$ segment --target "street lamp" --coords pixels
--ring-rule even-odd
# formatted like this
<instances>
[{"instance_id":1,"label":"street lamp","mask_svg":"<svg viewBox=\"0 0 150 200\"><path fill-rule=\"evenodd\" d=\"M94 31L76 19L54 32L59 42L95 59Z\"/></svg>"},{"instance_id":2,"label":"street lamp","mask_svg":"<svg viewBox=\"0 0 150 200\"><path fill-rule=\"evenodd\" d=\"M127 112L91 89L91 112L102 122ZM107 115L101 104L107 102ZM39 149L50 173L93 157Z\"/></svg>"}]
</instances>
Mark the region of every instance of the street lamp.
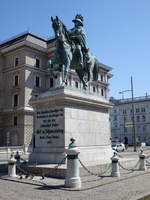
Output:
<instances>
[{"instance_id":1,"label":"street lamp","mask_svg":"<svg viewBox=\"0 0 150 200\"><path fill-rule=\"evenodd\" d=\"M131 86L132 100L132 116L133 126L133 130L134 144L134 152L136 152L136 137L135 126L135 122L134 109L134 99L133 86L133 80L131 75Z\"/></svg>"},{"instance_id":2,"label":"street lamp","mask_svg":"<svg viewBox=\"0 0 150 200\"><path fill-rule=\"evenodd\" d=\"M134 152L136 152L136 137L135 126L135 122L134 109L135 111L134 106L134 100L133 85L133 79L131 75L131 90L126 90L119 92L119 94L122 94L122 99L124 99L123 93L124 95L125 92L129 92L130 91L132 96L132 122L133 136L134 140L133 138L134 142Z\"/></svg>"},{"instance_id":3,"label":"street lamp","mask_svg":"<svg viewBox=\"0 0 150 200\"><path fill-rule=\"evenodd\" d=\"M125 90L118 93L121 94L122 94L122 99L124 99L124 93L127 92L132 91L130 90Z\"/></svg>"}]
</instances>

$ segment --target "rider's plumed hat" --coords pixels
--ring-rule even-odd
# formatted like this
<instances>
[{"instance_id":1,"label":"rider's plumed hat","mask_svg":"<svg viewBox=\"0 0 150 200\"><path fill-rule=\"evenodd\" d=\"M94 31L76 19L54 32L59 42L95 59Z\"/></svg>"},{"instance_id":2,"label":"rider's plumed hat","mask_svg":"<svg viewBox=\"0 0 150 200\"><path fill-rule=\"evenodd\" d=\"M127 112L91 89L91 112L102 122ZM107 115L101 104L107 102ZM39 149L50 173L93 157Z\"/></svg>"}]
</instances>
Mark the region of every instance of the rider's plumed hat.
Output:
<instances>
[{"instance_id":1,"label":"rider's plumed hat","mask_svg":"<svg viewBox=\"0 0 150 200\"><path fill-rule=\"evenodd\" d=\"M82 27L83 25L83 19L82 15L78 14L77 14L74 20L72 20L75 24L75 22L79 22Z\"/></svg>"}]
</instances>

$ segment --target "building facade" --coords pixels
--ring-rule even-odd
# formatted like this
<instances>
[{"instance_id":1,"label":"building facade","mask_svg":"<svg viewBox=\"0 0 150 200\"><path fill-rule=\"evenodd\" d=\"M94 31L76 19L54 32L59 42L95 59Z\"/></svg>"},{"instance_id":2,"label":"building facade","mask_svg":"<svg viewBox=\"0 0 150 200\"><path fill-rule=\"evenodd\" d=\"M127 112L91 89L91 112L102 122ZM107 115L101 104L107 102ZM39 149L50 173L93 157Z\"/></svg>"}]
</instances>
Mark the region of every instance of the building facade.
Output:
<instances>
[{"instance_id":1,"label":"building facade","mask_svg":"<svg viewBox=\"0 0 150 200\"><path fill-rule=\"evenodd\" d=\"M39 37L31 33L27 32L11 39L0 44L0 146L23 146L27 147L31 146L33 142L34 120L34 110L30 102L31 99L38 96L41 93L51 89L59 86L61 81L61 72L55 80L51 75L47 65L49 59L52 58L55 48L55 39L51 39L47 40L41 37ZM95 95L99 95L104 98L109 99L108 92L108 81L111 76L110 72L111 68L99 62L99 77L98 82L92 82L88 88L88 92L92 93ZM82 85L79 79L74 70L70 70L68 77L67 86L81 91Z\"/></svg>"},{"instance_id":2,"label":"building facade","mask_svg":"<svg viewBox=\"0 0 150 200\"><path fill-rule=\"evenodd\" d=\"M142 97L138 97L134 98L134 101L132 102L132 99L128 98L129 99L122 99L118 100L111 98L111 101L114 105L110 113L111 124L111 128L112 140L114 141L118 140L120 141L124 141L124 137L127 137L130 145L134 144L133 120L134 118L135 134L137 144L144 142L148 145L150 145L150 96L145 95L147 96ZM133 113L132 104L133 102L134 108L134 116Z\"/></svg>"}]
</instances>

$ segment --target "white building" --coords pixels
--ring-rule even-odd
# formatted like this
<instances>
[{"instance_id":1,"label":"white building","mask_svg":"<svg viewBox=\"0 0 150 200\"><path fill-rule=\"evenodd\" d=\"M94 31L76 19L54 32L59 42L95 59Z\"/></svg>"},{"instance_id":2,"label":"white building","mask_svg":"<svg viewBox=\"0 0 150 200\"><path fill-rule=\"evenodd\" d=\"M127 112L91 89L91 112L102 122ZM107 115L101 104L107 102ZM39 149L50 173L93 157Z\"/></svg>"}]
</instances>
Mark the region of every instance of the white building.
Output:
<instances>
[{"instance_id":1,"label":"white building","mask_svg":"<svg viewBox=\"0 0 150 200\"><path fill-rule=\"evenodd\" d=\"M112 140L116 140L123 141L125 136L126 138L127 136L129 144L133 144L134 142L134 137L132 121L133 117L132 104L132 100L131 98L125 99L121 99L117 100L113 98L111 98L111 102L115 104L114 105L110 112L111 126L111 132ZM147 96L142 97L138 97L134 98L134 103L133 101L134 109L135 134L137 143L146 142L147 146L148 145L150 144L150 96L145 95Z\"/></svg>"}]
</instances>

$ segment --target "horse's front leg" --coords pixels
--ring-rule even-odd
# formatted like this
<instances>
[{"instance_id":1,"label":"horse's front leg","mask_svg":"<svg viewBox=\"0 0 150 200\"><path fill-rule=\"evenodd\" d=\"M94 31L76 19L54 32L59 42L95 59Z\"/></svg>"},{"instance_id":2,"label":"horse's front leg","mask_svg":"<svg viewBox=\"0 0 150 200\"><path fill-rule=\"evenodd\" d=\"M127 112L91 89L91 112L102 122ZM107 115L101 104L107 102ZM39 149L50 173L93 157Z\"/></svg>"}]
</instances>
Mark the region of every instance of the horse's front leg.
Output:
<instances>
[{"instance_id":1,"label":"horse's front leg","mask_svg":"<svg viewBox=\"0 0 150 200\"><path fill-rule=\"evenodd\" d=\"M56 64L58 63L56 61L52 59L53 60L48 60L48 69L51 73L51 75L55 78L57 78L58 71L58 67L54 67L55 63Z\"/></svg>"},{"instance_id":2,"label":"horse's front leg","mask_svg":"<svg viewBox=\"0 0 150 200\"><path fill-rule=\"evenodd\" d=\"M63 73L63 77L62 86L66 86L67 85L67 81L68 73L70 68L69 64L65 65L64 66Z\"/></svg>"},{"instance_id":3,"label":"horse's front leg","mask_svg":"<svg viewBox=\"0 0 150 200\"><path fill-rule=\"evenodd\" d=\"M83 89L86 90L88 85L87 84L85 80L84 79L84 74L83 70L79 69L80 70L76 70L77 73L83 85Z\"/></svg>"},{"instance_id":4,"label":"horse's front leg","mask_svg":"<svg viewBox=\"0 0 150 200\"><path fill-rule=\"evenodd\" d=\"M63 72L63 77L62 86L66 86L67 84L68 73L69 71L71 62L69 58L66 60L66 64L65 62Z\"/></svg>"}]
</instances>

